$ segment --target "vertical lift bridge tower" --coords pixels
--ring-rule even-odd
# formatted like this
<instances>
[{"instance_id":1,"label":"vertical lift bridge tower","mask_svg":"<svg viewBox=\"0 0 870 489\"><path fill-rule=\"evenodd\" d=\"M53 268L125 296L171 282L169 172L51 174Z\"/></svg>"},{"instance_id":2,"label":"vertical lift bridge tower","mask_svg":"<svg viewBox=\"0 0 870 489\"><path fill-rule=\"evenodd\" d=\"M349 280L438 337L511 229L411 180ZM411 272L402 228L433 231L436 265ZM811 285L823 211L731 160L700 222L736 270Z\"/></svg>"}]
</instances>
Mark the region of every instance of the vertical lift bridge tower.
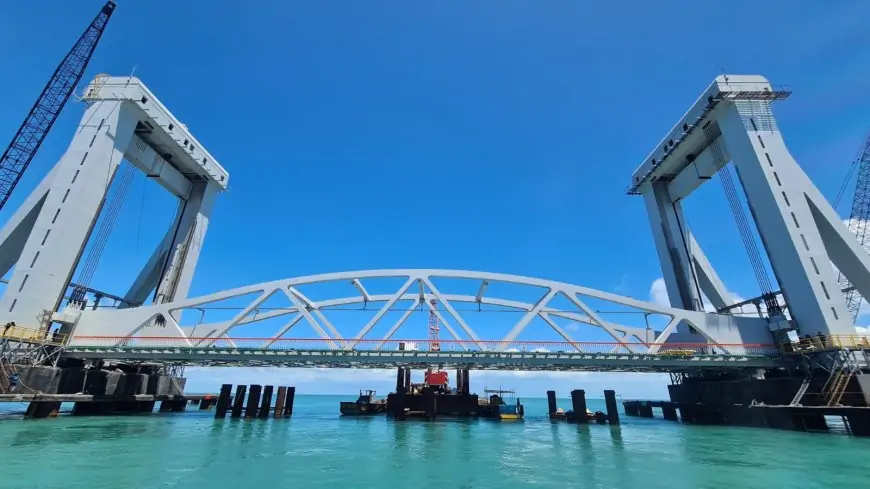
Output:
<instances>
[{"instance_id":1,"label":"vertical lift bridge tower","mask_svg":"<svg viewBox=\"0 0 870 489\"><path fill-rule=\"evenodd\" d=\"M870 291L870 257L787 150L771 109L771 102L788 97L788 92L775 90L763 76L722 75L715 80L633 175L628 193L643 195L671 305L686 310L701 310L702 292L718 310L727 307L726 289L687 228L682 214L681 201L730 162L734 164L754 221L785 300L790 319L772 313L769 325L772 331L796 330L801 334L843 335L856 333L831 261L865 298Z\"/></svg>"},{"instance_id":2,"label":"vertical lift bridge tower","mask_svg":"<svg viewBox=\"0 0 870 489\"><path fill-rule=\"evenodd\" d=\"M137 78L98 75L85 89L83 98L89 105L66 152L0 231L0 275L16 266L0 303L0 323L15 321L19 326L45 328L49 325L48 319L67 325L74 324L83 305L74 302L57 313L96 222L119 166L124 158L179 199L176 218L123 299L130 305L141 305L154 290L157 303L186 298L206 232L213 202L217 193L226 189L229 175L193 136Z\"/></svg>"}]
</instances>

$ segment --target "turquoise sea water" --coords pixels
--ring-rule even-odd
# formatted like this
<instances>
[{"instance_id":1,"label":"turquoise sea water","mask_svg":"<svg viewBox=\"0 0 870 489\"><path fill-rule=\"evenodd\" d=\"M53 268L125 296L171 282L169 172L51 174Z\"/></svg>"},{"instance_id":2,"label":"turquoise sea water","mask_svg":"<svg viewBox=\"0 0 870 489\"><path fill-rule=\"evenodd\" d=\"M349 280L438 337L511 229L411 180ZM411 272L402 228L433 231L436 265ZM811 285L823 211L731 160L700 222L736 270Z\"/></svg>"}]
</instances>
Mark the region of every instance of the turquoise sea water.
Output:
<instances>
[{"instance_id":1,"label":"turquoise sea water","mask_svg":"<svg viewBox=\"0 0 870 489\"><path fill-rule=\"evenodd\" d=\"M527 419L519 422L499 422L484 420L395 423L384 418L339 418L338 402L355 396L298 396L293 418L275 420L213 420L214 410L118 417L59 417L55 419L24 421L5 414L0 421L0 488L235 488L263 487L428 489L517 488L752 488L870 488L870 440L840 435L799 433L760 429L689 426L660 419L622 418L622 427L569 425L546 420L546 399L524 399ZM604 409L602 400L589 400L590 410ZM560 406L569 407L569 400L560 400Z\"/></svg>"}]
</instances>

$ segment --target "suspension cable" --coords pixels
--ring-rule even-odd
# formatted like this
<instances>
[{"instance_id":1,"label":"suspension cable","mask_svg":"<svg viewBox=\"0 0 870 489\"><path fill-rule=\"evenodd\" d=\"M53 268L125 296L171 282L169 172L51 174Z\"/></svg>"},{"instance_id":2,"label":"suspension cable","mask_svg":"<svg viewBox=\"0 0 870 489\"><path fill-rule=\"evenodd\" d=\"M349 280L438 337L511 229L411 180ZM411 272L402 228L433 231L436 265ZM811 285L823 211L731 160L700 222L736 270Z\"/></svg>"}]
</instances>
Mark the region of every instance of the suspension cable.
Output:
<instances>
[{"instance_id":1,"label":"suspension cable","mask_svg":"<svg viewBox=\"0 0 870 489\"><path fill-rule=\"evenodd\" d=\"M102 221L94 239L94 243L89 251L84 263L80 269L76 281L76 286L70 299L70 303L84 303L86 288L90 285L101 257L104 251L121 209L128 193L135 172L132 164L122 162L117 185L109 200L106 210L105 217Z\"/></svg>"},{"instance_id":2,"label":"suspension cable","mask_svg":"<svg viewBox=\"0 0 870 489\"><path fill-rule=\"evenodd\" d=\"M720 179L743 244L748 256L749 261L769 314L773 315L778 314L782 311L770 280L751 228L742 205L733 180L732 173L719 142L720 131L718 125L710 124L703 129L709 143L716 169Z\"/></svg>"}]
</instances>

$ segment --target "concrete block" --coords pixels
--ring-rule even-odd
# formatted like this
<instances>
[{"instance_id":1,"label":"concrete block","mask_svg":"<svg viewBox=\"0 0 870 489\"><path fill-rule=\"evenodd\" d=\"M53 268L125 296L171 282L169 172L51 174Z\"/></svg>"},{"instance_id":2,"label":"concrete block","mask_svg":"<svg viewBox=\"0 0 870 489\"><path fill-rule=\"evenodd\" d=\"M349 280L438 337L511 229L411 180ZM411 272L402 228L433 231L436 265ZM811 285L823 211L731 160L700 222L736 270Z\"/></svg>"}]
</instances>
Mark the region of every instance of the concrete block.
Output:
<instances>
[{"instance_id":1,"label":"concrete block","mask_svg":"<svg viewBox=\"0 0 870 489\"><path fill-rule=\"evenodd\" d=\"M106 372L106 385L105 389L104 394L108 396L114 396L123 393L123 383L124 373L118 372L110 371L112 372Z\"/></svg>"},{"instance_id":2,"label":"concrete block","mask_svg":"<svg viewBox=\"0 0 870 489\"><path fill-rule=\"evenodd\" d=\"M85 383L85 370L81 368L61 368L61 376L58 388L58 394L75 394L83 392L83 390Z\"/></svg>"},{"instance_id":3,"label":"concrete block","mask_svg":"<svg viewBox=\"0 0 870 489\"><path fill-rule=\"evenodd\" d=\"M19 373L20 383L17 393L40 393L53 394L57 393L61 378L61 372L58 368L43 366L17 366L16 369Z\"/></svg>"},{"instance_id":4,"label":"concrete block","mask_svg":"<svg viewBox=\"0 0 870 489\"><path fill-rule=\"evenodd\" d=\"M104 395L106 391L108 372L101 370L95 370L93 369L88 371L85 376L85 386L83 392L84 394L97 395Z\"/></svg>"},{"instance_id":5,"label":"concrete block","mask_svg":"<svg viewBox=\"0 0 870 489\"><path fill-rule=\"evenodd\" d=\"M860 374L854 376L847 388L847 392L854 393L849 400L852 401L848 404L859 406L870 406L870 375L866 374Z\"/></svg>"},{"instance_id":6,"label":"concrete block","mask_svg":"<svg viewBox=\"0 0 870 489\"><path fill-rule=\"evenodd\" d=\"M158 375L154 375L148 377L148 383L147 394L151 394L157 396L172 396L183 395L184 389L186 382L186 378L175 378L168 376Z\"/></svg>"},{"instance_id":7,"label":"concrete block","mask_svg":"<svg viewBox=\"0 0 870 489\"><path fill-rule=\"evenodd\" d=\"M61 406L61 402L30 402L26 411L25 416L26 419L38 419L57 416Z\"/></svg>"},{"instance_id":8,"label":"concrete block","mask_svg":"<svg viewBox=\"0 0 870 489\"><path fill-rule=\"evenodd\" d=\"M146 394L148 380L149 376L144 374L125 374L122 388L118 390L118 395L130 396Z\"/></svg>"},{"instance_id":9,"label":"concrete block","mask_svg":"<svg viewBox=\"0 0 870 489\"><path fill-rule=\"evenodd\" d=\"M186 383L186 378L177 377L177 378L168 377L169 381L169 395L176 396L180 396L184 394L184 390Z\"/></svg>"}]
</instances>

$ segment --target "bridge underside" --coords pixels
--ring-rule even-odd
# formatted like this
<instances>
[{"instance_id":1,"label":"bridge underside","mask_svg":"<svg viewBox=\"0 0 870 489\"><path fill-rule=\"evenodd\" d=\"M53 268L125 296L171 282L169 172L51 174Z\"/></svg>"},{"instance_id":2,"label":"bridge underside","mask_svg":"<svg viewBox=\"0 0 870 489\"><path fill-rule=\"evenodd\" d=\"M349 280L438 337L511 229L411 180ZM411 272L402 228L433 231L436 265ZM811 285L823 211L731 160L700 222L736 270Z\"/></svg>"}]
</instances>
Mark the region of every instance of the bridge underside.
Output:
<instances>
[{"instance_id":1,"label":"bridge underside","mask_svg":"<svg viewBox=\"0 0 870 489\"><path fill-rule=\"evenodd\" d=\"M373 351L271 350L222 348L126 348L74 347L66 352L66 357L137 362L162 362L201 366L235 366L321 368L354 368L381 369L402 366L422 369L434 365L444 368L458 368L463 367L479 370L545 371L654 372L674 372L698 369L757 369L783 366L783 359L748 355L697 355L686 357L658 354L548 353L425 352Z\"/></svg>"}]
</instances>

